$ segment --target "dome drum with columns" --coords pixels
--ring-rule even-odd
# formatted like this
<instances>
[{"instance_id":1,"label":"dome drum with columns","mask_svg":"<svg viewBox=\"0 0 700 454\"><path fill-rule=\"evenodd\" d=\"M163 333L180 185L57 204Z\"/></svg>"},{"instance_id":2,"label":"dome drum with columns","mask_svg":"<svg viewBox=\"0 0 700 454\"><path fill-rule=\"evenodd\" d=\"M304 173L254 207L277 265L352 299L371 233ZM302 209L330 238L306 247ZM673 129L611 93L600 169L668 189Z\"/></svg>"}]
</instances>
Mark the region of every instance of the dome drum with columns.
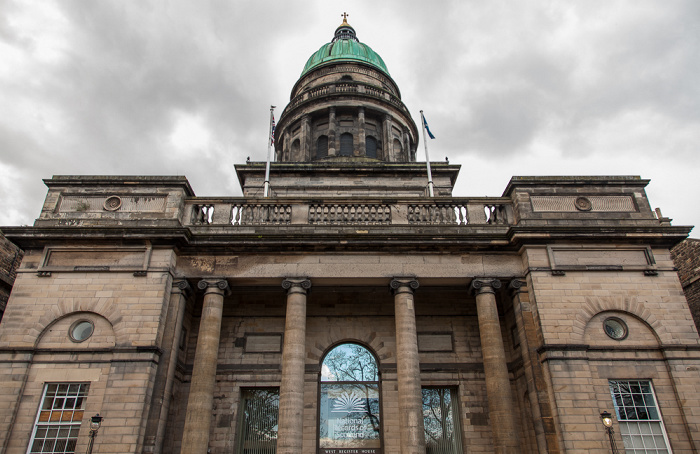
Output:
<instances>
[{"instance_id":1,"label":"dome drum with columns","mask_svg":"<svg viewBox=\"0 0 700 454\"><path fill-rule=\"evenodd\" d=\"M281 115L276 130L275 145L278 162L347 161L408 162L414 162L418 139L418 130L400 96L400 91L390 75L381 57L368 46L359 42L352 27L345 21L337 28L334 39L323 46L309 58L299 79L292 91L290 102Z\"/></svg>"}]
</instances>

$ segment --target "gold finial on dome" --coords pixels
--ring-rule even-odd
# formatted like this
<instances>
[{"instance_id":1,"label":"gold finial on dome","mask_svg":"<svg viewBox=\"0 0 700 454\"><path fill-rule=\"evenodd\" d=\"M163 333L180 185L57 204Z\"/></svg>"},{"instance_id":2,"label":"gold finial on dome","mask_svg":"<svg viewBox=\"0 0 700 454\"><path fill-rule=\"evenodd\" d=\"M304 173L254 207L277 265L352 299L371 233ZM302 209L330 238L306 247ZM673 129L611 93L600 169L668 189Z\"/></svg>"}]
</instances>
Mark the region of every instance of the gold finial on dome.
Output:
<instances>
[{"instance_id":1,"label":"gold finial on dome","mask_svg":"<svg viewBox=\"0 0 700 454\"><path fill-rule=\"evenodd\" d=\"M345 25L349 25L347 21L347 17L350 15L348 13L344 12L344 13L340 15L343 17L343 24L342 22L341 26Z\"/></svg>"}]
</instances>

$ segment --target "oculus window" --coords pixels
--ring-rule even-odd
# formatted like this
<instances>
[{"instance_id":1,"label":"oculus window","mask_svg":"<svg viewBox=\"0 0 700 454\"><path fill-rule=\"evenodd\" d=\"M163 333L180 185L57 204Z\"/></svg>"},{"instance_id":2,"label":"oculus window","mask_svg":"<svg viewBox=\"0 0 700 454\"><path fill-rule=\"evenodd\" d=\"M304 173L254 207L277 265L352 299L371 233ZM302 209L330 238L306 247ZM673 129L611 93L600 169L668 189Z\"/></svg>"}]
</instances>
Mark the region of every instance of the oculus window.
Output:
<instances>
[{"instance_id":1,"label":"oculus window","mask_svg":"<svg viewBox=\"0 0 700 454\"><path fill-rule=\"evenodd\" d=\"M279 389L275 388L261 389L241 389L241 411L237 454L276 454L276 449L278 426L279 400Z\"/></svg>"},{"instance_id":2,"label":"oculus window","mask_svg":"<svg viewBox=\"0 0 700 454\"><path fill-rule=\"evenodd\" d=\"M348 452L360 452L370 454L377 454L381 452L380 422L380 394L377 362L372 353L361 345L349 343L336 346L324 358L321 369L319 392L319 452L323 454L336 454Z\"/></svg>"},{"instance_id":3,"label":"oculus window","mask_svg":"<svg viewBox=\"0 0 700 454\"><path fill-rule=\"evenodd\" d=\"M72 325L69 331L70 338L75 342L82 342L88 339L92 335L94 330L94 326L92 322L85 320L80 320Z\"/></svg>"},{"instance_id":4,"label":"oculus window","mask_svg":"<svg viewBox=\"0 0 700 454\"><path fill-rule=\"evenodd\" d=\"M627 336L628 332L627 325L620 319L616 317L610 317L604 320L603 325L605 333L611 338L615 340L624 340Z\"/></svg>"},{"instance_id":5,"label":"oculus window","mask_svg":"<svg viewBox=\"0 0 700 454\"><path fill-rule=\"evenodd\" d=\"M456 388L422 388L422 395L423 411L426 445L426 454L463 454L459 416L460 412L458 404L459 400Z\"/></svg>"},{"instance_id":6,"label":"oculus window","mask_svg":"<svg viewBox=\"0 0 700 454\"><path fill-rule=\"evenodd\" d=\"M609 385L626 453L633 454L666 454L671 452L652 386L649 380L610 380Z\"/></svg>"},{"instance_id":7,"label":"oculus window","mask_svg":"<svg viewBox=\"0 0 700 454\"><path fill-rule=\"evenodd\" d=\"M29 447L27 454L42 453L74 453L85 408L86 398L90 385L86 383L50 383L45 386Z\"/></svg>"}]
</instances>

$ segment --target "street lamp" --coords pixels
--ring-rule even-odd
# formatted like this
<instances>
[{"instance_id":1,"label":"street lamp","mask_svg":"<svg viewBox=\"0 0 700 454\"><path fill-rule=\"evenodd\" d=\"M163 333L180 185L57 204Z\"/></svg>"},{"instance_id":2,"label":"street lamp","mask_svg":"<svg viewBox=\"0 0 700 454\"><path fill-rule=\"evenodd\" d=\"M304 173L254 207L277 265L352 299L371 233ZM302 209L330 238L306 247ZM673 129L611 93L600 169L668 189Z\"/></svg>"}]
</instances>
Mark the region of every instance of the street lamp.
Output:
<instances>
[{"instance_id":1,"label":"street lamp","mask_svg":"<svg viewBox=\"0 0 700 454\"><path fill-rule=\"evenodd\" d=\"M600 412L600 417L603 424L608 435L611 447L612 454L618 454L618 452L615 441L613 436L614 432L612 427L613 423L613 419L611 414L606 411Z\"/></svg>"},{"instance_id":2,"label":"street lamp","mask_svg":"<svg viewBox=\"0 0 700 454\"><path fill-rule=\"evenodd\" d=\"M90 418L90 424L89 443L88 447L87 454L92 454L94 442L94 440L101 425L103 418L99 413Z\"/></svg>"}]
</instances>

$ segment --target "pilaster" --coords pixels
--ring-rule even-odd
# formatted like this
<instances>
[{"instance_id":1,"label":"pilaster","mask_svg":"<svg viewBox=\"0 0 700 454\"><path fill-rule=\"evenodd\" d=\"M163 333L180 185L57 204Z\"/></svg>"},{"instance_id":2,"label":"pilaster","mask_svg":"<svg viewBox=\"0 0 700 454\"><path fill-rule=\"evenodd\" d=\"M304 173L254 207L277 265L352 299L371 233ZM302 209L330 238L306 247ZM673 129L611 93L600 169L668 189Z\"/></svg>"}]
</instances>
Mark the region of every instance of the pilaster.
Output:
<instances>
[{"instance_id":1,"label":"pilaster","mask_svg":"<svg viewBox=\"0 0 700 454\"><path fill-rule=\"evenodd\" d=\"M177 361L177 354L187 298L192 294L192 288L185 279L177 279L172 282L170 299L162 343L163 352L160 358L157 374L153 390L144 446L144 452L160 454L162 450L164 435L168 416Z\"/></svg>"},{"instance_id":2,"label":"pilaster","mask_svg":"<svg viewBox=\"0 0 700 454\"><path fill-rule=\"evenodd\" d=\"M328 134L328 156L337 156L336 128L337 130L336 110L334 106L329 109Z\"/></svg>"}]
</instances>

